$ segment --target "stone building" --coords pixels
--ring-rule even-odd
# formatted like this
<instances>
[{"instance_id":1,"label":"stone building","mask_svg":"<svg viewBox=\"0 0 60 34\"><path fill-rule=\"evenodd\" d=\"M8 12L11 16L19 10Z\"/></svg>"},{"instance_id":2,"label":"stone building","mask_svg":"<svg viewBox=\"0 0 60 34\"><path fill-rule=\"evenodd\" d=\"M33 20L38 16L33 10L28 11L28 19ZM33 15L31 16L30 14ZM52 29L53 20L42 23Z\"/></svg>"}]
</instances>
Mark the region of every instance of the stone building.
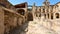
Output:
<instances>
[{"instance_id":1,"label":"stone building","mask_svg":"<svg viewBox=\"0 0 60 34\"><path fill-rule=\"evenodd\" d=\"M60 17L60 11L59 13L60 9L60 2L56 3L55 5L51 5L49 1L47 0L44 1L42 6L35 6L35 2L34 5L32 7L32 11L31 11L33 16L33 20L37 18L38 16L38 20L40 17L40 20L43 15L45 19L52 19L50 20L59 19Z\"/></svg>"}]
</instances>

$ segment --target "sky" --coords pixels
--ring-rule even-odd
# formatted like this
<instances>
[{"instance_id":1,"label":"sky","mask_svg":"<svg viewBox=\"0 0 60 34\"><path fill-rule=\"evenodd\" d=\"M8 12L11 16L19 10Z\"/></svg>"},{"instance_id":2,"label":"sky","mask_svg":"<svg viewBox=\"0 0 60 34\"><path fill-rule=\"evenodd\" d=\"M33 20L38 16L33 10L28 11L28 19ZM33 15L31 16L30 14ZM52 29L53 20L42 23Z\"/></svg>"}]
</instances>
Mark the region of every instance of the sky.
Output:
<instances>
[{"instance_id":1,"label":"sky","mask_svg":"<svg viewBox=\"0 0 60 34\"><path fill-rule=\"evenodd\" d=\"M7 0L14 5L19 4L26 2L29 4L27 5L33 5L33 3L36 3L36 6L41 6L45 0ZM58 2L60 2L60 0L49 0L50 4L54 5L55 4Z\"/></svg>"}]
</instances>

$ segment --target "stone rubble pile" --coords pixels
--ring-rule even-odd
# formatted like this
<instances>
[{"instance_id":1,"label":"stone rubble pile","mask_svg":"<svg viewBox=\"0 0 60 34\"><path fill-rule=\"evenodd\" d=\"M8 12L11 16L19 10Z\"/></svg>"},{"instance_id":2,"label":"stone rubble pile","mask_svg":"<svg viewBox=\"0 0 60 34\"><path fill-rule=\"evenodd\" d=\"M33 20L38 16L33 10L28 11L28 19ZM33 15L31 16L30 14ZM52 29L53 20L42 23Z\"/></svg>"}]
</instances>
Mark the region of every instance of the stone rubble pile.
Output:
<instances>
[{"instance_id":1,"label":"stone rubble pile","mask_svg":"<svg viewBox=\"0 0 60 34\"><path fill-rule=\"evenodd\" d=\"M60 34L60 26L59 22L56 21L58 20L54 21L44 20L40 20L36 19L36 21L30 21L28 25L28 29L27 27L28 31L27 30L26 34Z\"/></svg>"}]
</instances>

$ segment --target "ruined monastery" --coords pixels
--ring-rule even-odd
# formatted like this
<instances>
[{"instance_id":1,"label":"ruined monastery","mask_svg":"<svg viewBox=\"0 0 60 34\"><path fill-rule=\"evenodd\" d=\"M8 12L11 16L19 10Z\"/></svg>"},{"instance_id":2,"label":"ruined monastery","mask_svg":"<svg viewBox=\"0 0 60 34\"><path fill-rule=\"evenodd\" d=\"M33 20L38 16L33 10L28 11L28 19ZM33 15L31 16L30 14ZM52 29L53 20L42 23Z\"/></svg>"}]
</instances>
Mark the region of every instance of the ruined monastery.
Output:
<instances>
[{"instance_id":1,"label":"ruined monastery","mask_svg":"<svg viewBox=\"0 0 60 34\"><path fill-rule=\"evenodd\" d=\"M13 5L7 0L0 0L0 34L60 34L60 2L57 3L53 5L50 4L49 0L44 0L44 3L43 1L42 6L36 6L35 3L31 6L29 6L27 2L21 3L22 4ZM12 1L13 1L14 0L12 0ZM34 0L34 1L35 1L36 0ZM55 1L56 0L54 0L54 1ZM29 8L30 7L32 8Z\"/></svg>"}]
</instances>

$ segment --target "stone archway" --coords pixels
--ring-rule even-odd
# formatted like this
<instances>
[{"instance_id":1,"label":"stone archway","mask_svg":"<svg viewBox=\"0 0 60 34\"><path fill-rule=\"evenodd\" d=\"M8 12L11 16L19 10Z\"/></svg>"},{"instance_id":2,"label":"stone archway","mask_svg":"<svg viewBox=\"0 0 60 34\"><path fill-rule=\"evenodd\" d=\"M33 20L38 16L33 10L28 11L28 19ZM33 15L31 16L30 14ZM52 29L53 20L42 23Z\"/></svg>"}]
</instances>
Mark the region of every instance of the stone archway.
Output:
<instances>
[{"instance_id":1,"label":"stone archway","mask_svg":"<svg viewBox=\"0 0 60 34\"><path fill-rule=\"evenodd\" d=\"M25 10L23 9L19 9L17 12L22 15L24 15L25 14Z\"/></svg>"},{"instance_id":2,"label":"stone archway","mask_svg":"<svg viewBox=\"0 0 60 34\"><path fill-rule=\"evenodd\" d=\"M30 13L28 13L28 21L33 21L33 15Z\"/></svg>"},{"instance_id":3,"label":"stone archway","mask_svg":"<svg viewBox=\"0 0 60 34\"><path fill-rule=\"evenodd\" d=\"M59 13L54 14L56 15L56 18L59 18Z\"/></svg>"},{"instance_id":4,"label":"stone archway","mask_svg":"<svg viewBox=\"0 0 60 34\"><path fill-rule=\"evenodd\" d=\"M53 19L53 13L51 13L51 19Z\"/></svg>"}]
</instances>

